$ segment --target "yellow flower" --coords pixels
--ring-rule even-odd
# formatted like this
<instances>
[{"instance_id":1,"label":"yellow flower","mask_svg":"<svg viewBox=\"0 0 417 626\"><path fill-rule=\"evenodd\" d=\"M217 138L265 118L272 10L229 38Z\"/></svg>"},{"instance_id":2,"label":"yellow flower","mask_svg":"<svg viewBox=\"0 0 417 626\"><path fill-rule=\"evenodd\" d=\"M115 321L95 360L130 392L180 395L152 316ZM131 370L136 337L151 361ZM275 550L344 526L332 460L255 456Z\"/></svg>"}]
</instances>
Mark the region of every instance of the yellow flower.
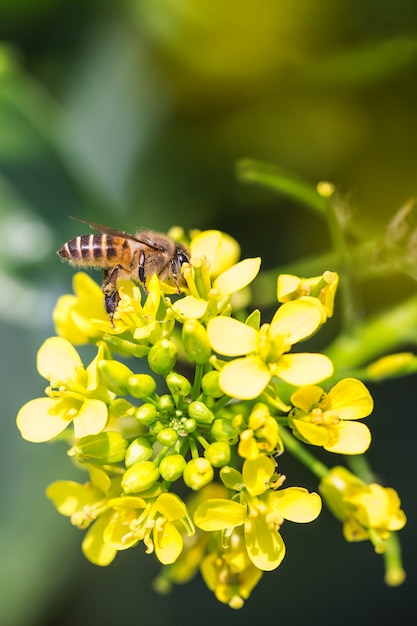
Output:
<instances>
[{"instance_id":1,"label":"yellow flower","mask_svg":"<svg viewBox=\"0 0 417 626\"><path fill-rule=\"evenodd\" d=\"M31 400L21 408L17 416L17 425L23 438L32 442L48 441L63 432L72 421L74 425L74 434L76 439L101 432L105 428L108 417L108 405L114 396L102 386L98 384L97 371L97 363L104 348L100 347L98 355L85 370L80 357L74 347L63 337L53 337L46 340L39 350L37 357L37 368L39 373L51 383L46 389L47 397Z\"/></svg>"},{"instance_id":2,"label":"yellow flower","mask_svg":"<svg viewBox=\"0 0 417 626\"><path fill-rule=\"evenodd\" d=\"M322 324L329 317L333 316L334 300L339 280L338 273L327 271L323 275L307 279L288 274L279 275L277 281L277 297L278 301L283 303L299 299L314 301L320 307L322 314Z\"/></svg>"},{"instance_id":3,"label":"yellow flower","mask_svg":"<svg viewBox=\"0 0 417 626\"><path fill-rule=\"evenodd\" d=\"M282 452L283 448L282 442L279 436L279 427L277 421L270 415L268 407L261 403L257 403L252 410L248 420L248 427L241 432L238 448L238 452L241 457L249 459L255 459L260 453L276 453Z\"/></svg>"},{"instance_id":4,"label":"yellow flower","mask_svg":"<svg viewBox=\"0 0 417 626\"><path fill-rule=\"evenodd\" d=\"M219 539L215 550L211 549L201 562L201 574L208 588L214 592L217 599L235 609L241 608L248 597L263 575L263 571L254 565L248 555L245 544L242 527L234 530L229 538L227 547L223 546Z\"/></svg>"},{"instance_id":5,"label":"yellow flower","mask_svg":"<svg viewBox=\"0 0 417 626\"><path fill-rule=\"evenodd\" d=\"M117 554L116 550L104 542L103 535L104 528L109 524L113 512L109 507L109 501L116 495L121 492L120 483L120 478L110 479L106 473L102 470L90 465L88 466L90 474L90 481L84 484L71 481L58 481L51 484L47 490L47 497L51 499L60 514L70 517L71 523L81 529L89 528L84 538L82 545L83 552L87 559L96 565L105 566L110 564Z\"/></svg>"},{"instance_id":6,"label":"yellow flower","mask_svg":"<svg viewBox=\"0 0 417 626\"><path fill-rule=\"evenodd\" d=\"M222 499L212 499L200 504L194 514L194 522L200 528L207 531L229 531L243 525L246 548L250 559L259 570L269 571L278 567L285 555L285 545L279 532L280 527L285 519L297 522L310 522L319 515L321 508L321 500L318 494L309 492L303 488L293 487L277 491L277 487L283 482L274 475L276 465L270 458L263 455L253 460L248 459L243 463L242 474L230 467L222 468L220 475L225 486L238 492L239 501Z\"/></svg>"},{"instance_id":7,"label":"yellow flower","mask_svg":"<svg viewBox=\"0 0 417 626\"><path fill-rule=\"evenodd\" d=\"M317 446L323 446L327 451L345 454L361 454L367 450L371 441L370 431L366 425L352 420L357 420L367 416L373 411L373 400L367 388L358 380L351 378L340 380L328 393L318 386L308 386L299 388L291 397L291 402L295 407L289 416L289 423L295 435L304 441Z\"/></svg>"},{"instance_id":8,"label":"yellow flower","mask_svg":"<svg viewBox=\"0 0 417 626\"><path fill-rule=\"evenodd\" d=\"M111 328L108 316L105 311L104 307L103 292L97 283L89 276L81 271L73 276L73 287L74 295L68 294L61 296L58 300L53 312L53 319L57 334L74 344L80 345L100 339L105 331ZM104 325L105 330L100 329L94 324L93 319L101 320Z\"/></svg>"},{"instance_id":9,"label":"yellow flower","mask_svg":"<svg viewBox=\"0 0 417 626\"><path fill-rule=\"evenodd\" d=\"M177 527L179 522L189 535L194 531L185 503L176 495L171 493L163 493L152 499L147 499L136 496L125 496L116 498L109 502L109 506L115 508L116 514L104 532L104 541L116 550L123 550L131 547L139 541L143 541L149 554L154 551L159 561L163 564L173 563L181 553L183 546L183 535Z\"/></svg>"},{"instance_id":10,"label":"yellow flower","mask_svg":"<svg viewBox=\"0 0 417 626\"><path fill-rule=\"evenodd\" d=\"M195 533L186 535L183 531L184 546L181 553L174 563L164 567L156 581L157 588L166 591L170 588L172 583L183 584L187 582L195 576L202 563L203 558L206 552L208 544L211 538L209 534L197 529ZM226 497L227 491L224 486L217 483L210 483L187 499L187 509L191 516L199 504L208 499L215 497Z\"/></svg>"},{"instance_id":11,"label":"yellow flower","mask_svg":"<svg viewBox=\"0 0 417 626\"><path fill-rule=\"evenodd\" d=\"M347 542L360 541L369 539L374 545L376 552L384 552L386 548L386 541L392 532L402 529L406 523L406 516L400 507L401 503L397 493L394 489L386 488L374 483L368 485L344 468L339 466L332 468L322 480L320 486L320 491L325 502L338 519L344 522L343 531Z\"/></svg>"},{"instance_id":12,"label":"yellow flower","mask_svg":"<svg viewBox=\"0 0 417 626\"><path fill-rule=\"evenodd\" d=\"M307 353L287 354L295 343L306 338L316 331L321 322L321 311L311 302L301 300L284 304L277 310L270 324L265 324L258 330L233 318L227 317L216 317L210 320L207 327L208 336L213 349L219 354L232 357L242 355L248 356L227 362L220 372L219 384L224 393L233 397L243 399L252 399L260 395L274 375L286 382L297 386L319 382L332 374L334 368L329 358L324 355Z\"/></svg>"},{"instance_id":13,"label":"yellow flower","mask_svg":"<svg viewBox=\"0 0 417 626\"><path fill-rule=\"evenodd\" d=\"M188 295L174 303L173 310L179 320L192 319L207 319L224 311L229 307L231 299L236 293L241 291L254 280L260 269L260 258L252 258L237 262L240 250L236 241L229 236L219 231L204 231L193 237L190 246L192 256L190 263L183 266L183 275L188 287Z\"/></svg>"}]
</instances>

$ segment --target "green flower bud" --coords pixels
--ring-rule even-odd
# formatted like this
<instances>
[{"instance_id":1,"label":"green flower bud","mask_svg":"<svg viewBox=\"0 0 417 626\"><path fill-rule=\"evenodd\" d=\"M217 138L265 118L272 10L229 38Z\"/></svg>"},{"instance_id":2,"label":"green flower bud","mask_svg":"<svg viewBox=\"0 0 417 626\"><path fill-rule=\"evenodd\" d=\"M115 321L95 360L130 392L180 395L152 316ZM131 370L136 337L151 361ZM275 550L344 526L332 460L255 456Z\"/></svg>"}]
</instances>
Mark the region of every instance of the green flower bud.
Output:
<instances>
[{"instance_id":1,"label":"green flower bud","mask_svg":"<svg viewBox=\"0 0 417 626\"><path fill-rule=\"evenodd\" d=\"M154 379L148 374L135 374L129 378L127 382L127 390L129 394L136 398L145 398L151 396L155 391L156 387L156 383Z\"/></svg>"},{"instance_id":2,"label":"green flower bud","mask_svg":"<svg viewBox=\"0 0 417 626\"><path fill-rule=\"evenodd\" d=\"M149 403L145 403L138 408L135 413L135 416L139 423L146 426L151 424L156 421L157 415L157 409L153 404Z\"/></svg>"},{"instance_id":3,"label":"green flower bud","mask_svg":"<svg viewBox=\"0 0 417 626\"><path fill-rule=\"evenodd\" d=\"M194 419L190 418L187 419L186 418L182 424L182 426L183 430L187 433L193 433L196 428L196 422Z\"/></svg>"},{"instance_id":4,"label":"green flower bud","mask_svg":"<svg viewBox=\"0 0 417 626\"><path fill-rule=\"evenodd\" d=\"M208 446L205 450L204 453L205 458L208 459L212 466L217 468L227 465L230 461L231 454L230 447L226 442L222 441L216 441Z\"/></svg>"},{"instance_id":5,"label":"green flower bud","mask_svg":"<svg viewBox=\"0 0 417 626\"><path fill-rule=\"evenodd\" d=\"M193 363L204 364L209 361L211 354L211 347L205 327L196 319L188 319L183 323L182 338L183 344L188 360Z\"/></svg>"},{"instance_id":6,"label":"green flower bud","mask_svg":"<svg viewBox=\"0 0 417 626\"><path fill-rule=\"evenodd\" d=\"M174 372L172 372L166 376L166 382L171 394L175 395L179 395L184 397L189 395L191 391L191 384L187 378L181 375Z\"/></svg>"},{"instance_id":7,"label":"green flower bud","mask_svg":"<svg viewBox=\"0 0 417 626\"><path fill-rule=\"evenodd\" d=\"M154 372L161 375L167 375L174 368L177 358L177 349L175 345L172 341L162 338L150 349L148 356L148 362L151 369Z\"/></svg>"},{"instance_id":8,"label":"green flower bud","mask_svg":"<svg viewBox=\"0 0 417 626\"><path fill-rule=\"evenodd\" d=\"M183 456L179 454L173 454L167 456L163 458L159 466L160 474L163 479L172 482L178 479L182 476L184 469L186 465L186 462Z\"/></svg>"},{"instance_id":9,"label":"green flower bud","mask_svg":"<svg viewBox=\"0 0 417 626\"><path fill-rule=\"evenodd\" d=\"M188 406L188 413L190 417L199 423L206 424L211 424L214 419L214 415L206 405L202 402L198 401L193 401Z\"/></svg>"},{"instance_id":10,"label":"green flower bud","mask_svg":"<svg viewBox=\"0 0 417 626\"><path fill-rule=\"evenodd\" d=\"M157 437L158 442L165 446L171 446L175 444L178 439L178 433L172 428L168 427L164 428L158 432Z\"/></svg>"},{"instance_id":11,"label":"green flower bud","mask_svg":"<svg viewBox=\"0 0 417 626\"><path fill-rule=\"evenodd\" d=\"M207 395L214 398L219 398L223 396L224 392L220 389L219 384L219 372L216 370L212 370L203 376L201 384L204 392Z\"/></svg>"},{"instance_id":12,"label":"green flower bud","mask_svg":"<svg viewBox=\"0 0 417 626\"><path fill-rule=\"evenodd\" d=\"M106 431L93 435L88 435L80 439L68 452L68 456L78 456L78 460L83 463L99 463L106 464L117 463L124 460L128 444L121 433L112 431Z\"/></svg>"},{"instance_id":13,"label":"green flower bud","mask_svg":"<svg viewBox=\"0 0 417 626\"><path fill-rule=\"evenodd\" d=\"M125 395L128 393L127 388L127 381L134 373L125 365L116 360L99 360L97 365L100 379L100 382L109 390L118 395Z\"/></svg>"},{"instance_id":14,"label":"green flower bud","mask_svg":"<svg viewBox=\"0 0 417 626\"><path fill-rule=\"evenodd\" d=\"M156 421L150 425L149 428L149 433L154 436L156 437L160 431L164 429L164 428L163 424L159 421Z\"/></svg>"},{"instance_id":15,"label":"green flower bud","mask_svg":"<svg viewBox=\"0 0 417 626\"><path fill-rule=\"evenodd\" d=\"M133 493L147 490L155 484L159 477L159 470L152 461L144 461L139 463L136 463L128 468L124 474L121 483L122 488L125 493Z\"/></svg>"},{"instance_id":16,"label":"green flower bud","mask_svg":"<svg viewBox=\"0 0 417 626\"><path fill-rule=\"evenodd\" d=\"M200 457L195 459L190 460L186 465L183 472L183 480L188 487L196 491L201 489L212 481L214 476L214 471L209 461L205 458Z\"/></svg>"},{"instance_id":17,"label":"green flower bud","mask_svg":"<svg viewBox=\"0 0 417 626\"><path fill-rule=\"evenodd\" d=\"M216 441L224 441L231 444L237 442L237 434L232 424L229 419L223 418L217 418L213 423L211 431L212 435Z\"/></svg>"},{"instance_id":18,"label":"green flower bud","mask_svg":"<svg viewBox=\"0 0 417 626\"><path fill-rule=\"evenodd\" d=\"M127 449L126 453L125 460L126 467L129 467L136 463L144 461L149 461L152 457L153 453L153 449L151 444L148 439L143 437L139 437L133 440Z\"/></svg>"},{"instance_id":19,"label":"green flower bud","mask_svg":"<svg viewBox=\"0 0 417 626\"><path fill-rule=\"evenodd\" d=\"M175 410L175 404L173 399L171 395L166 394L161 396L160 397L158 401L158 406L159 410L163 413L169 413Z\"/></svg>"}]
</instances>

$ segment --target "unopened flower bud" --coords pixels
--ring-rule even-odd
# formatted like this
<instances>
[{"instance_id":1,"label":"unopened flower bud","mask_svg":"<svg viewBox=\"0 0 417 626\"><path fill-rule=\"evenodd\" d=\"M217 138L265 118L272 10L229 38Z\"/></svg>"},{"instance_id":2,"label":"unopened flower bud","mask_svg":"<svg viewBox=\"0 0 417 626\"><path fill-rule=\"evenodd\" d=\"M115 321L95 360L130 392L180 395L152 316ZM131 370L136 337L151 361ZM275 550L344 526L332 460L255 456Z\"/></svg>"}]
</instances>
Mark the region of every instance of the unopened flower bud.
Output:
<instances>
[{"instance_id":1,"label":"unopened flower bud","mask_svg":"<svg viewBox=\"0 0 417 626\"><path fill-rule=\"evenodd\" d=\"M153 486L159 477L159 470L152 461L144 461L139 463L136 463L128 468L124 474L121 483L121 487L125 493L132 493L144 491Z\"/></svg>"},{"instance_id":2,"label":"unopened flower bud","mask_svg":"<svg viewBox=\"0 0 417 626\"><path fill-rule=\"evenodd\" d=\"M158 341L151 349L148 354L148 363L153 372L162 375L167 375L174 368L177 358L177 349L174 343L167 339L163 338Z\"/></svg>"},{"instance_id":3,"label":"unopened flower bud","mask_svg":"<svg viewBox=\"0 0 417 626\"><path fill-rule=\"evenodd\" d=\"M201 489L212 481L214 476L214 470L208 459L200 457L195 459L191 459L186 465L183 472L183 480L188 487L196 491Z\"/></svg>"},{"instance_id":4,"label":"unopened flower bud","mask_svg":"<svg viewBox=\"0 0 417 626\"><path fill-rule=\"evenodd\" d=\"M189 395L191 391L191 384L189 380L185 377L175 372L172 372L166 376L166 383L171 394L185 397Z\"/></svg>"},{"instance_id":5,"label":"unopened flower bud","mask_svg":"<svg viewBox=\"0 0 417 626\"><path fill-rule=\"evenodd\" d=\"M195 420L191 418L186 418L182 424L183 429L186 433L190 433L195 431L197 425Z\"/></svg>"},{"instance_id":6,"label":"unopened flower bud","mask_svg":"<svg viewBox=\"0 0 417 626\"><path fill-rule=\"evenodd\" d=\"M230 462L231 453L230 452L230 446L226 442L222 441L212 442L205 450L204 453L205 458L209 460L212 466L217 468L222 467L226 465Z\"/></svg>"},{"instance_id":7,"label":"unopened flower bud","mask_svg":"<svg viewBox=\"0 0 417 626\"><path fill-rule=\"evenodd\" d=\"M99 463L106 464L117 463L124 460L128 443L121 433L113 431L106 431L93 435L88 435L80 439L68 452L68 456L77 456L79 461L83 463Z\"/></svg>"},{"instance_id":8,"label":"unopened flower bud","mask_svg":"<svg viewBox=\"0 0 417 626\"><path fill-rule=\"evenodd\" d=\"M149 461L152 457L153 453L153 449L151 444L147 438L143 437L138 437L130 444L126 452L125 461L126 467L129 467L137 463L144 461Z\"/></svg>"},{"instance_id":9,"label":"unopened flower bud","mask_svg":"<svg viewBox=\"0 0 417 626\"><path fill-rule=\"evenodd\" d=\"M163 458L159 466L160 474L163 479L170 482L174 481L178 479L182 476L184 469L186 465L186 462L183 456L179 454L173 454L167 456Z\"/></svg>"},{"instance_id":10,"label":"unopened flower bud","mask_svg":"<svg viewBox=\"0 0 417 626\"><path fill-rule=\"evenodd\" d=\"M98 363L98 370L101 383L109 390L118 395L125 395L128 393L127 386L127 381L134 373L125 365L116 360L100 360Z\"/></svg>"},{"instance_id":11,"label":"unopened flower bud","mask_svg":"<svg viewBox=\"0 0 417 626\"><path fill-rule=\"evenodd\" d=\"M163 413L167 413L171 412L175 410L175 404L173 399L171 395L167 394L160 396L160 397L158 401L158 406L159 410Z\"/></svg>"},{"instance_id":12,"label":"unopened flower bud","mask_svg":"<svg viewBox=\"0 0 417 626\"><path fill-rule=\"evenodd\" d=\"M232 424L229 419L223 418L217 418L213 423L211 431L212 436L218 441L224 441L231 444L237 442L237 434Z\"/></svg>"},{"instance_id":13,"label":"unopened flower bud","mask_svg":"<svg viewBox=\"0 0 417 626\"><path fill-rule=\"evenodd\" d=\"M157 409L153 404L149 403L145 403L139 407L135 412L135 416L139 423L146 426L151 424L156 421L157 413Z\"/></svg>"},{"instance_id":14,"label":"unopened flower bud","mask_svg":"<svg viewBox=\"0 0 417 626\"><path fill-rule=\"evenodd\" d=\"M154 379L148 374L135 374L127 380L127 390L130 395L136 398L145 398L151 396L155 391L156 387L156 383Z\"/></svg>"},{"instance_id":15,"label":"unopened flower bud","mask_svg":"<svg viewBox=\"0 0 417 626\"><path fill-rule=\"evenodd\" d=\"M198 401L193 401L188 406L188 415L198 423L203 424L211 424L214 419L214 415L210 409L202 402Z\"/></svg>"},{"instance_id":16,"label":"unopened flower bud","mask_svg":"<svg viewBox=\"0 0 417 626\"><path fill-rule=\"evenodd\" d=\"M219 398L224 395L224 392L220 389L219 384L219 372L216 370L212 370L204 375L202 379L201 384L203 391L206 395L215 398Z\"/></svg>"},{"instance_id":17,"label":"unopened flower bud","mask_svg":"<svg viewBox=\"0 0 417 626\"><path fill-rule=\"evenodd\" d=\"M162 429L157 435L158 442L167 447L174 445L178 439L178 435L176 431L171 427L167 427Z\"/></svg>"},{"instance_id":18,"label":"unopened flower bud","mask_svg":"<svg viewBox=\"0 0 417 626\"><path fill-rule=\"evenodd\" d=\"M196 319L188 319L183 323L182 338L183 344L188 360L193 363L204 364L209 361L211 354L211 347L205 327Z\"/></svg>"}]
</instances>

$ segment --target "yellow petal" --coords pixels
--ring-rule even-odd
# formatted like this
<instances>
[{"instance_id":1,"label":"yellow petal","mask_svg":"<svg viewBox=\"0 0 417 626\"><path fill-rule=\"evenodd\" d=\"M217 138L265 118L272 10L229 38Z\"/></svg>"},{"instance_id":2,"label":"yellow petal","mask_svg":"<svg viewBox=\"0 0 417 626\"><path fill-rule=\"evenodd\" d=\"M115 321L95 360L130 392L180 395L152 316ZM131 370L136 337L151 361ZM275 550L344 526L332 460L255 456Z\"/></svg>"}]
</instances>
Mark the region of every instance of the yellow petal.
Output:
<instances>
[{"instance_id":1,"label":"yellow petal","mask_svg":"<svg viewBox=\"0 0 417 626\"><path fill-rule=\"evenodd\" d=\"M290 299L290 298L299 287L301 283L301 279L297 276L289 274L282 274L278 276L277 283L277 300L280 302L284 302Z\"/></svg>"},{"instance_id":2,"label":"yellow petal","mask_svg":"<svg viewBox=\"0 0 417 626\"><path fill-rule=\"evenodd\" d=\"M213 284L213 288L218 290L221 295L229 295L242 289L252 282L259 272L261 261L260 257L243 260L219 275Z\"/></svg>"},{"instance_id":3,"label":"yellow petal","mask_svg":"<svg viewBox=\"0 0 417 626\"><path fill-rule=\"evenodd\" d=\"M107 422L108 413L106 404L100 400L94 399L88 399L84 401L78 414L74 419L74 434L77 440L78 439L87 435L92 435L100 433L104 429Z\"/></svg>"},{"instance_id":4,"label":"yellow petal","mask_svg":"<svg viewBox=\"0 0 417 626\"><path fill-rule=\"evenodd\" d=\"M358 422L342 422L330 430L333 436L334 435L324 447L327 451L344 454L362 454L368 449L371 442L371 434L369 429L365 424Z\"/></svg>"},{"instance_id":5,"label":"yellow petal","mask_svg":"<svg viewBox=\"0 0 417 626\"><path fill-rule=\"evenodd\" d=\"M294 419L293 421L296 429L302 436L306 440L313 445L322 446L326 444L329 439L329 434L327 428L322 426L301 420Z\"/></svg>"},{"instance_id":6,"label":"yellow petal","mask_svg":"<svg viewBox=\"0 0 417 626\"><path fill-rule=\"evenodd\" d=\"M285 519L299 523L307 523L312 521L317 518L321 511L322 503L320 496L316 492L310 493L305 489L298 487L292 487L273 492L268 492L267 497L268 505L276 512Z\"/></svg>"},{"instance_id":7,"label":"yellow petal","mask_svg":"<svg viewBox=\"0 0 417 626\"><path fill-rule=\"evenodd\" d=\"M207 531L222 530L243 524L245 520L247 512L247 507L237 502L223 499L211 499L200 504L197 508L194 514L194 521L197 526L203 530Z\"/></svg>"},{"instance_id":8,"label":"yellow petal","mask_svg":"<svg viewBox=\"0 0 417 626\"><path fill-rule=\"evenodd\" d=\"M233 318L221 316L222 317L216 317L210 320L207 327L207 331L210 342L214 350L222 355L229 356L236 356L246 354L256 350L258 337L258 332L253 328Z\"/></svg>"},{"instance_id":9,"label":"yellow petal","mask_svg":"<svg viewBox=\"0 0 417 626\"><path fill-rule=\"evenodd\" d=\"M51 499L59 513L69 517L77 511L82 510L85 505L99 500L103 495L90 484L85 485L72 481L56 481L48 486L46 493L47 497Z\"/></svg>"},{"instance_id":10,"label":"yellow petal","mask_svg":"<svg viewBox=\"0 0 417 626\"><path fill-rule=\"evenodd\" d=\"M240 248L238 243L231 236L216 230L207 230L199 233L193 237L190 246L191 256L196 258L201 257L205 257L210 261L211 267L211 275L216 276L236 263L240 254Z\"/></svg>"},{"instance_id":11,"label":"yellow petal","mask_svg":"<svg viewBox=\"0 0 417 626\"><path fill-rule=\"evenodd\" d=\"M182 500L176 495L171 493L162 493L158 498L155 504L155 508L165 517L170 521L184 518L187 514L187 510L186 506Z\"/></svg>"},{"instance_id":12,"label":"yellow petal","mask_svg":"<svg viewBox=\"0 0 417 626\"><path fill-rule=\"evenodd\" d=\"M295 386L310 385L317 383L327 378L333 374L333 365L330 359L324 355L316 353L297 353L295 354L286 354L281 357L277 364L277 376L286 382Z\"/></svg>"},{"instance_id":13,"label":"yellow petal","mask_svg":"<svg viewBox=\"0 0 417 626\"><path fill-rule=\"evenodd\" d=\"M251 519L245 526L245 539L249 557L256 567L264 571L271 571L279 566L285 555L285 545L279 532L272 531L266 522L264 516L259 515Z\"/></svg>"},{"instance_id":14,"label":"yellow petal","mask_svg":"<svg viewBox=\"0 0 417 626\"><path fill-rule=\"evenodd\" d=\"M356 379L348 378L340 381L328 392L328 408L337 410L340 419L349 420L360 419L366 417L372 412L374 404L373 400L368 390L362 382Z\"/></svg>"},{"instance_id":15,"label":"yellow petal","mask_svg":"<svg viewBox=\"0 0 417 626\"><path fill-rule=\"evenodd\" d=\"M25 440L33 442L44 442L54 438L66 429L70 421L62 416L66 413L61 413L60 409L65 401L60 398L48 398L35 399L25 404L20 410L17 416L17 426Z\"/></svg>"},{"instance_id":16,"label":"yellow petal","mask_svg":"<svg viewBox=\"0 0 417 626\"><path fill-rule=\"evenodd\" d=\"M180 319L198 319L204 316L207 310L208 304L207 300L200 299L193 296L187 296L176 301L172 307L174 311Z\"/></svg>"},{"instance_id":17,"label":"yellow petal","mask_svg":"<svg viewBox=\"0 0 417 626\"><path fill-rule=\"evenodd\" d=\"M243 481L250 495L253 497L264 493L271 478L275 470L275 463L268 457L263 455L252 460L248 459L244 462L242 470Z\"/></svg>"},{"instance_id":18,"label":"yellow petal","mask_svg":"<svg viewBox=\"0 0 417 626\"><path fill-rule=\"evenodd\" d=\"M312 302L303 300L292 301L282 304L275 314L271 322L271 332L274 334L278 333L284 335L287 339L288 343L291 345L309 336L316 331L320 324L321 320L321 313L318 307Z\"/></svg>"},{"instance_id":19,"label":"yellow petal","mask_svg":"<svg viewBox=\"0 0 417 626\"><path fill-rule=\"evenodd\" d=\"M82 543L82 549L84 554L89 561L100 566L107 566L113 561L117 553L117 551L111 546L104 542L103 534L106 527L109 523L113 512L109 511L100 516L100 517L90 528L87 532Z\"/></svg>"},{"instance_id":20,"label":"yellow petal","mask_svg":"<svg viewBox=\"0 0 417 626\"><path fill-rule=\"evenodd\" d=\"M175 562L181 553L183 546L183 540L181 534L171 522L168 521L161 525L157 522L154 528L153 535L156 556L161 563L165 565Z\"/></svg>"},{"instance_id":21,"label":"yellow petal","mask_svg":"<svg viewBox=\"0 0 417 626\"><path fill-rule=\"evenodd\" d=\"M82 366L82 362L76 350L69 341L61 337L51 337L46 340L40 348L37 355L37 368L40 375L49 380L53 377L63 380L67 378L74 379L78 368Z\"/></svg>"},{"instance_id":22,"label":"yellow petal","mask_svg":"<svg viewBox=\"0 0 417 626\"><path fill-rule=\"evenodd\" d=\"M266 387L271 377L270 371L263 361L258 357L249 357L237 359L226 364L220 372L219 381L219 385L223 392L232 397L242 399L252 399L258 397Z\"/></svg>"}]
</instances>

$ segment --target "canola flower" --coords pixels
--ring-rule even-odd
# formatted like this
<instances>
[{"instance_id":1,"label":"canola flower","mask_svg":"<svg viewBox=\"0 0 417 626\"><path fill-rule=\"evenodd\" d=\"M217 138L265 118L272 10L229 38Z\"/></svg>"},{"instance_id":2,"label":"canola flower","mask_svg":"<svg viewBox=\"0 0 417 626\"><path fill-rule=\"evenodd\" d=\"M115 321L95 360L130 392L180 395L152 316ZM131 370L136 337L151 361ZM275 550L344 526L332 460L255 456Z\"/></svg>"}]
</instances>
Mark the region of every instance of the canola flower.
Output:
<instances>
[{"instance_id":1,"label":"canola flower","mask_svg":"<svg viewBox=\"0 0 417 626\"><path fill-rule=\"evenodd\" d=\"M230 236L215 230L190 233L191 260L181 267L186 284L181 293L152 276L145 291L131 280L118 283L120 300L111 324L105 313L101 288L85 273L75 273L72 294L60 296L53 313L56 335L47 339L37 353L37 370L48 382L44 397L30 400L18 412L17 425L23 438L34 443L64 439L68 444L68 456L90 475L88 480L54 482L47 489L47 495L60 513L85 534L81 545L85 557L98 566L108 566L122 551L140 546L163 566L156 585L162 590L191 579L199 569L205 583L219 601L236 609L242 607L266 571L276 570L286 555L284 522L311 523L320 515L323 500L342 524L347 541L369 539L381 553L388 537L403 527L406 521L395 490L367 484L340 467L329 470L306 450L319 445L329 453L360 455L371 445L371 430L360 421L371 414L374 401L363 383L355 378L340 379L329 390L325 381L334 374L332 361L324 354L298 350L298 344L312 336L332 315L338 275L329 271L310 279L287 275L277 278L277 309L264 321L260 310L250 310L250 287L261 269L260 257L240 260L240 245ZM301 459L321 479L319 493L292 484L291 478L277 472L285 468L287 451ZM96 353L91 362L85 366L75 346L93 343Z\"/></svg>"}]
</instances>

